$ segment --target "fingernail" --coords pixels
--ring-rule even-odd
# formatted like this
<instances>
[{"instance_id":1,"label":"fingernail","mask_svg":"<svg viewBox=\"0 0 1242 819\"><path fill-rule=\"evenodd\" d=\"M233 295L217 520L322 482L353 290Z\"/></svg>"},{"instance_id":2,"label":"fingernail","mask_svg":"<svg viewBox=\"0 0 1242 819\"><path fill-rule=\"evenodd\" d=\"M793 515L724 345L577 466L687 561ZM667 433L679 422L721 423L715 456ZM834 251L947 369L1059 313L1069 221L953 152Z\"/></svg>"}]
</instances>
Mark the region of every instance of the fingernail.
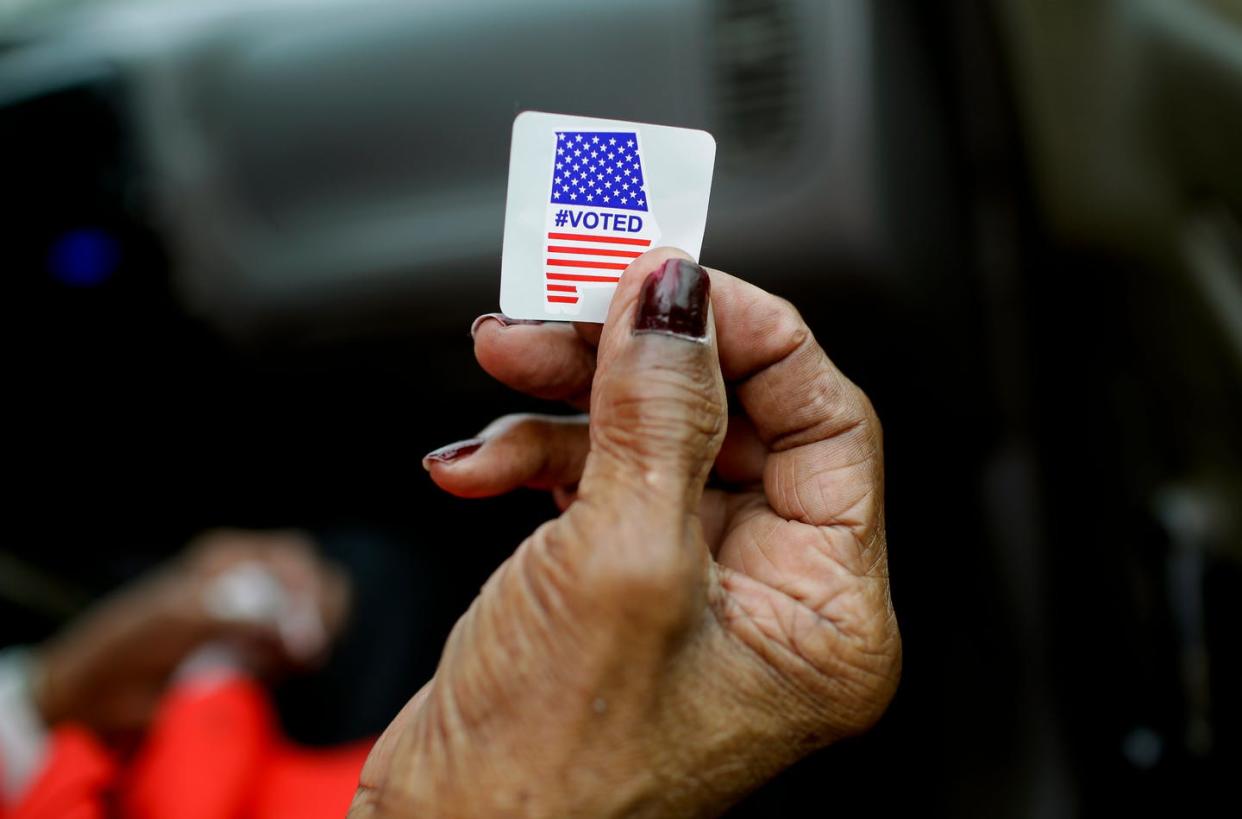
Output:
<instances>
[{"instance_id":1,"label":"fingernail","mask_svg":"<svg viewBox=\"0 0 1242 819\"><path fill-rule=\"evenodd\" d=\"M639 299L638 310L634 333L659 333L699 340L706 338L710 284L710 279L702 267L682 259L670 259L658 270L650 274L644 282Z\"/></svg>"},{"instance_id":2,"label":"fingernail","mask_svg":"<svg viewBox=\"0 0 1242 819\"><path fill-rule=\"evenodd\" d=\"M476 318L472 324L470 330L470 337L473 339L479 327L487 320L495 320L504 327L524 325L541 325L543 322L539 320L516 319L508 317L501 313L487 313Z\"/></svg>"},{"instance_id":3,"label":"fingernail","mask_svg":"<svg viewBox=\"0 0 1242 819\"><path fill-rule=\"evenodd\" d=\"M424 456L423 461L424 469L430 469L429 462L450 463L466 457L472 454L482 447L485 442L484 439L475 437L452 443L436 449Z\"/></svg>"}]
</instances>

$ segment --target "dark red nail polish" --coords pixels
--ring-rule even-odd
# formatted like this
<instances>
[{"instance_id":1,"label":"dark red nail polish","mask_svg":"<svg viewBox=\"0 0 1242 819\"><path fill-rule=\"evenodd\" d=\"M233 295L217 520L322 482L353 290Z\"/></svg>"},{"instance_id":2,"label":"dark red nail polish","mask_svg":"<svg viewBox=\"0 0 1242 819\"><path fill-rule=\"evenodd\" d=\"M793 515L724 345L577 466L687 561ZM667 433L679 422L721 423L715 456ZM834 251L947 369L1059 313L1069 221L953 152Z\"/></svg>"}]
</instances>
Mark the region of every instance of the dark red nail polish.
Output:
<instances>
[{"instance_id":1,"label":"dark red nail polish","mask_svg":"<svg viewBox=\"0 0 1242 819\"><path fill-rule=\"evenodd\" d=\"M502 327L506 327L524 325L540 325L545 323L539 320L516 319L506 316L501 313L487 313L476 318L472 324L470 330L470 337L474 337L479 327L484 321L491 320L497 321Z\"/></svg>"},{"instance_id":2,"label":"dark red nail polish","mask_svg":"<svg viewBox=\"0 0 1242 819\"><path fill-rule=\"evenodd\" d=\"M448 444L433 451L424 456L423 463L425 467L432 461L444 463L450 463L471 455L483 446L485 440L481 438L472 438Z\"/></svg>"},{"instance_id":3,"label":"dark red nail polish","mask_svg":"<svg viewBox=\"0 0 1242 819\"><path fill-rule=\"evenodd\" d=\"M637 316L634 329L636 333L660 333L698 339L706 338L710 287L710 278L702 267L682 259L670 259L658 270L650 274L644 282L639 299Z\"/></svg>"}]
</instances>

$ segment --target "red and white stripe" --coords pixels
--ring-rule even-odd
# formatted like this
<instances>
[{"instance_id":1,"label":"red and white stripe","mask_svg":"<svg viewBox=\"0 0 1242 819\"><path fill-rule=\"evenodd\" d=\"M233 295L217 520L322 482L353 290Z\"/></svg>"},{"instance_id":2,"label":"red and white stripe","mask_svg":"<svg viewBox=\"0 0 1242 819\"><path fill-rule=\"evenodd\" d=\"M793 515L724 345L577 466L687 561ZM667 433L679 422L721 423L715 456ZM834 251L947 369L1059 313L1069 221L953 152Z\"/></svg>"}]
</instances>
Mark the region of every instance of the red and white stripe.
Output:
<instances>
[{"instance_id":1,"label":"red and white stripe","mask_svg":"<svg viewBox=\"0 0 1242 819\"><path fill-rule=\"evenodd\" d=\"M551 303L577 303L579 283L616 283L627 265L650 246L651 240L598 234L559 232L549 232L546 259L547 300Z\"/></svg>"}]
</instances>

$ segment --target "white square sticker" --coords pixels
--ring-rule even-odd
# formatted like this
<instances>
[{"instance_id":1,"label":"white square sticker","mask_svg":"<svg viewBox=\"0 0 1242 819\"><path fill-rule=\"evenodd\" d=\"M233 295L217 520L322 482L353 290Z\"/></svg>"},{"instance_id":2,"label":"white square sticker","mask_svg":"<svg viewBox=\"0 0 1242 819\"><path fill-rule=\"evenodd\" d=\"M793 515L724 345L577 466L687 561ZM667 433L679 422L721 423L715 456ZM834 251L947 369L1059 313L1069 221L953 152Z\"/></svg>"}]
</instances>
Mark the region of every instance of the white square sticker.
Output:
<instances>
[{"instance_id":1,"label":"white square sticker","mask_svg":"<svg viewBox=\"0 0 1242 819\"><path fill-rule=\"evenodd\" d=\"M512 139L503 248L500 306L505 315L520 319L604 322L617 279L632 260L651 247L676 246L698 260L704 234L715 154L715 139L705 131L629 122L525 111L515 118Z\"/></svg>"}]
</instances>

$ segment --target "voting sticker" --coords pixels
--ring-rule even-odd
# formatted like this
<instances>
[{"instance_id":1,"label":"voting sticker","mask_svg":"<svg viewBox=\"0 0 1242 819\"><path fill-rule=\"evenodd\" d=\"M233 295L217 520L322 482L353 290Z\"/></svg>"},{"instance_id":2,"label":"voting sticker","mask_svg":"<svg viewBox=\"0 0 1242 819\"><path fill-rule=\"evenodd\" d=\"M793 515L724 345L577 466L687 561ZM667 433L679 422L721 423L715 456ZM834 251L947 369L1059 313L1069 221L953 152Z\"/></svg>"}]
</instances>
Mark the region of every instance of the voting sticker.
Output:
<instances>
[{"instance_id":1,"label":"voting sticker","mask_svg":"<svg viewBox=\"0 0 1242 819\"><path fill-rule=\"evenodd\" d=\"M603 323L618 279L630 262L652 247L671 246L684 250L697 261L703 240L715 153L715 141L708 132L673 127L525 111L515 119L512 137L502 263L500 309L511 318Z\"/></svg>"}]
</instances>

